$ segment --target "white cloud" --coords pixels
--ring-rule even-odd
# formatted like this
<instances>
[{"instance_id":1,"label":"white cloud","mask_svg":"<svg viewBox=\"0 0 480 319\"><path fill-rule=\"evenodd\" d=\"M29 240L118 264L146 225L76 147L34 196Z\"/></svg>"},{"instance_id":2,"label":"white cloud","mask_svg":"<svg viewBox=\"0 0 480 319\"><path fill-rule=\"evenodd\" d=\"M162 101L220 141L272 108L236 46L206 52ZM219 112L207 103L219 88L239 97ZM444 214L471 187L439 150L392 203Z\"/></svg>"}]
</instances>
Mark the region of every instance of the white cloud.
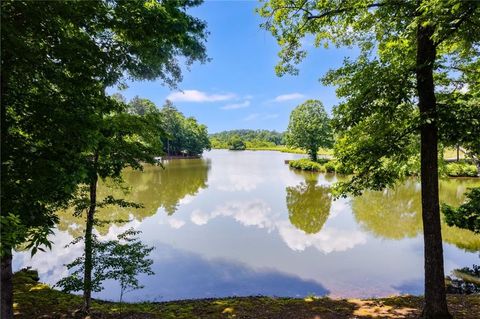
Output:
<instances>
[{"instance_id":1,"label":"white cloud","mask_svg":"<svg viewBox=\"0 0 480 319\"><path fill-rule=\"evenodd\" d=\"M288 221L277 222L278 232L289 248L296 251L302 251L311 246L322 252L327 254L332 252L345 251L359 245L366 243L366 235L360 231L342 230L331 227L324 227L320 232L313 234L307 234L291 225Z\"/></svg>"},{"instance_id":2,"label":"white cloud","mask_svg":"<svg viewBox=\"0 0 480 319\"><path fill-rule=\"evenodd\" d=\"M229 216L234 218L238 222L246 226L255 226L259 228L267 228L270 232L274 227L274 221L271 217L271 209L269 205L261 200L258 199L245 202L234 201L228 202L223 205L216 207L215 210L210 213L206 213L198 209L193 211L191 215L191 221L197 225L204 225L210 220L220 216Z\"/></svg>"},{"instance_id":3,"label":"white cloud","mask_svg":"<svg viewBox=\"0 0 480 319\"><path fill-rule=\"evenodd\" d=\"M185 90L182 92L176 92L170 93L167 97L168 100L179 102L194 102L198 103L205 102L211 102L226 101L235 98L235 94L231 93L219 94L208 94L208 93L196 90Z\"/></svg>"},{"instance_id":4,"label":"white cloud","mask_svg":"<svg viewBox=\"0 0 480 319\"><path fill-rule=\"evenodd\" d=\"M247 100L245 101L240 103L228 104L220 108L223 110L230 110L244 108L249 107L251 103L249 100Z\"/></svg>"},{"instance_id":5,"label":"white cloud","mask_svg":"<svg viewBox=\"0 0 480 319\"><path fill-rule=\"evenodd\" d=\"M245 176L245 174L229 173L221 182L217 188L222 191L231 192L243 191L248 192L255 190L260 183L264 182L264 178L260 176L254 175Z\"/></svg>"},{"instance_id":6,"label":"white cloud","mask_svg":"<svg viewBox=\"0 0 480 319\"><path fill-rule=\"evenodd\" d=\"M185 225L185 221L178 219L170 217L167 221L170 227L174 229L178 229L184 226Z\"/></svg>"},{"instance_id":7,"label":"white cloud","mask_svg":"<svg viewBox=\"0 0 480 319\"><path fill-rule=\"evenodd\" d=\"M290 94L285 94L277 96L273 101L276 102L282 102L294 100L302 99L306 97L305 95L298 93L292 93Z\"/></svg>"}]
</instances>

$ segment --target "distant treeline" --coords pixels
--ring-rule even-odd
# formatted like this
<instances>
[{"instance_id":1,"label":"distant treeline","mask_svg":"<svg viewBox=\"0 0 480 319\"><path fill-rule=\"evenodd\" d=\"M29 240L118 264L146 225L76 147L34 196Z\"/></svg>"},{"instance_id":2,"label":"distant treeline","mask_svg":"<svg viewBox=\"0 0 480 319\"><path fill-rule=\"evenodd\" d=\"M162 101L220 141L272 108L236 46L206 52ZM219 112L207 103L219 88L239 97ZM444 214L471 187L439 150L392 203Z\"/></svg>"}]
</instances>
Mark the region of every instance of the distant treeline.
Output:
<instances>
[{"instance_id":1,"label":"distant treeline","mask_svg":"<svg viewBox=\"0 0 480 319\"><path fill-rule=\"evenodd\" d=\"M284 133L274 131L264 130L238 129L240 130L233 130L216 133L209 135L212 148L224 148L235 149L241 141L246 148L254 148L271 147L279 145L284 145Z\"/></svg>"},{"instance_id":2,"label":"distant treeline","mask_svg":"<svg viewBox=\"0 0 480 319\"><path fill-rule=\"evenodd\" d=\"M157 114L159 128L165 134L161 134L161 139L164 154L168 156L198 156L202 154L204 150L209 150L211 147L208 135L207 127L203 124L198 123L194 117L187 117L176 108L171 101L167 100L163 106L159 108L150 100L136 96L127 103L124 97L117 93L113 97L128 105L127 111L132 114L143 115L151 113Z\"/></svg>"}]
</instances>

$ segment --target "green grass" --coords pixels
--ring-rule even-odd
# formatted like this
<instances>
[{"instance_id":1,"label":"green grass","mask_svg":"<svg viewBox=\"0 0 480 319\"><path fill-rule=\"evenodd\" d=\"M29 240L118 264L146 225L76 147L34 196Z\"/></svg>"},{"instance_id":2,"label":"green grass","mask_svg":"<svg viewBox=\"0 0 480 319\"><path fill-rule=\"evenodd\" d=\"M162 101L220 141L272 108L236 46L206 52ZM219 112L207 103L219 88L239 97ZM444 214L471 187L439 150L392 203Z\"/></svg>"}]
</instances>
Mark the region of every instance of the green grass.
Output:
<instances>
[{"instance_id":1,"label":"green grass","mask_svg":"<svg viewBox=\"0 0 480 319\"><path fill-rule=\"evenodd\" d=\"M304 150L297 148L290 148L284 145L271 146L261 147L252 147L247 145L247 150L270 151L278 151L286 153L301 154L307 154ZM333 150L331 149L321 149L318 151L318 155L323 156L333 156ZM216 148L219 149L226 149L224 148Z\"/></svg>"}]
</instances>

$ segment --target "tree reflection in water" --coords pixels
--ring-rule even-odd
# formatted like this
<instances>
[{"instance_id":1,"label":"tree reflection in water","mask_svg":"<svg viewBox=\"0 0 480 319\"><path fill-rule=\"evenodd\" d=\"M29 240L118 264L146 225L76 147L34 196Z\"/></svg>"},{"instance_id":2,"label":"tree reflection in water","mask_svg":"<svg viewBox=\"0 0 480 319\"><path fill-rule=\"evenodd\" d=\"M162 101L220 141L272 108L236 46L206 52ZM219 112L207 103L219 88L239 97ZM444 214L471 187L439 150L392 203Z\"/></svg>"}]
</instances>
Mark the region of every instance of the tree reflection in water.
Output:
<instances>
[{"instance_id":1,"label":"tree reflection in water","mask_svg":"<svg viewBox=\"0 0 480 319\"><path fill-rule=\"evenodd\" d=\"M389 239L399 240L405 238L412 238L420 235L422 231L422 227L420 186L415 180L411 180L392 189L388 189L383 191L367 191L361 196L353 198L352 207L353 213L357 221L364 230L368 231L378 237ZM442 232L443 240L458 247L472 252L480 250L480 236L468 230L447 226L442 220ZM457 205L463 201L463 194L467 188L475 184L474 180L466 179L462 181L456 180L453 182L449 180L441 181L440 186L440 202L447 203L453 205Z\"/></svg>"},{"instance_id":2,"label":"tree reflection in water","mask_svg":"<svg viewBox=\"0 0 480 319\"><path fill-rule=\"evenodd\" d=\"M286 201L289 214L289 219L292 225L308 234L314 234L320 231L328 218L332 200L329 187L325 186L317 185L317 174L305 174L305 181L296 186L291 186L286 188Z\"/></svg>"},{"instance_id":3,"label":"tree reflection in water","mask_svg":"<svg viewBox=\"0 0 480 319\"><path fill-rule=\"evenodd\" d=\"M210 161L203 159L177 159L164 162L164 168L157 166L146 166L143 171L125 170L123 177L125 182L121 185L117 185L111 180L103 181L99 183L98 197L99 201L111 194L116 198L122 198L128 201L142 204L144 206L138 209L117 207L106 207L98 210L96 215L99 220L118 221L112 224L123 224L118 220L128 220L133 218L139 221L156 213L158 209L163 208L169 216L175 213L182 200L186 200L187 196L194 196L202 189L207 188L208 173L210 169ZM60 221L57 227L62 231L66 230L74 237L84 234L84 217L74 217L72 209L59 212ZM103 235L107 233L111 223L101 225L97 225L96 229Z\"/></svg>"}]
</instances>

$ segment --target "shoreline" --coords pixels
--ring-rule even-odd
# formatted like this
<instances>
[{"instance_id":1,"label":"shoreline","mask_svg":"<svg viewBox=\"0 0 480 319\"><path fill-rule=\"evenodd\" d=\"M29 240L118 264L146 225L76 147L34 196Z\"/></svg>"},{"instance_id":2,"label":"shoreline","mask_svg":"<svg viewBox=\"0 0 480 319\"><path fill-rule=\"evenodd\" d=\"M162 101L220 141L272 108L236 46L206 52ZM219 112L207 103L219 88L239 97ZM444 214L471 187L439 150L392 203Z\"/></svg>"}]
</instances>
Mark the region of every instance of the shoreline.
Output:
<instances>
[{"instance_id":1,"label":"shoreline","mask_svg":"<svg viewBox=\"0 0 480 319\"><path fill-rule=\"evenodd\" d=\"M114 319L125 318L147 319L156 318L177 318L181 319L200 318L250 318L254 319L287 318L304 319L319 318L336 319L377 317L382 318L419 318L424 299L420 296L403 295L383 298L353 299L333 299L329 297L313 297L297 298L258 296L177 300L173 301L122 303L92 299L92 310L89 318L110 318ZM34 270L15 272L14 279L14 306L15 318L25 319L30 318L42 318L46 319L63 318L84 318L79 310L82 303L82 296L70 294L53 289L49 286L38 281L38 274ZM451 312L455 318L474 319L480 311L480 295L448 295L448 301Z\"/></svg>"}]
</instances>

